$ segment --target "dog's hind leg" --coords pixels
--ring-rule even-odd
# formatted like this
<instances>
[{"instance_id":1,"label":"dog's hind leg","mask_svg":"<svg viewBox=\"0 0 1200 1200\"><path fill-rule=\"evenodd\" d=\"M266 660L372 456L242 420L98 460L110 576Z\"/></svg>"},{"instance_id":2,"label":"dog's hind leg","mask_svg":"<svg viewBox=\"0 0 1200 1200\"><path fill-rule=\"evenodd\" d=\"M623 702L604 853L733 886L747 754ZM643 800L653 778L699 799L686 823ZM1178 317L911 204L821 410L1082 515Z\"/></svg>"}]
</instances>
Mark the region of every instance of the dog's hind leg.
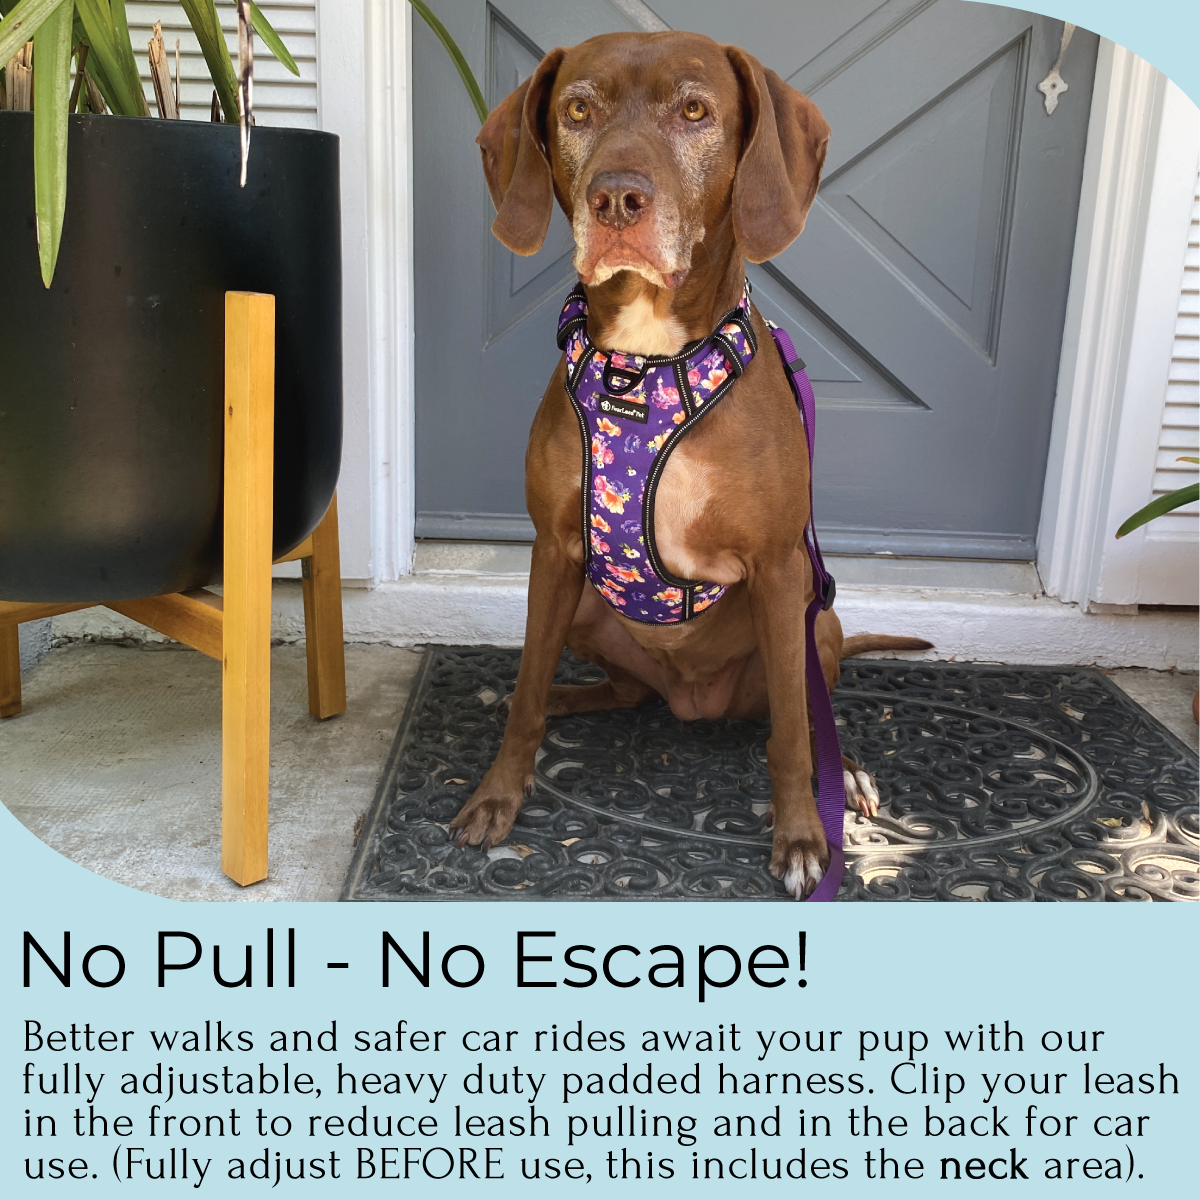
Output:
<instances>
[{"instance_id":1,"label":"dog's hind leg","mask_svg":"<svg viewBox=\"0 0 1200 1200\"><path fill-rule=\"evenodd\" d=\"M595 664L607 673L608 679L600 683L585 685L556 685L551 688L546 711L546 716L560 716L572 713L636 707L666 696L666 681L661 669L621 626L610 609L589 585L585 585L567 639L567 647L578 659Z\"/></svg>"},{"instance_id":2,"label":"dog's hind leg","mask_svg":"<svg viewBox=\"0 0 1200 1200\"><path fill-rule=\"evenodd\" d=\"M661 698L656 689L610 663L590 659L608 673L608 679L596 684L584 685L556 685L551 689L546 712L547 717L585 712L609 710L637 707Z\"/></svg>"}]
</instances>

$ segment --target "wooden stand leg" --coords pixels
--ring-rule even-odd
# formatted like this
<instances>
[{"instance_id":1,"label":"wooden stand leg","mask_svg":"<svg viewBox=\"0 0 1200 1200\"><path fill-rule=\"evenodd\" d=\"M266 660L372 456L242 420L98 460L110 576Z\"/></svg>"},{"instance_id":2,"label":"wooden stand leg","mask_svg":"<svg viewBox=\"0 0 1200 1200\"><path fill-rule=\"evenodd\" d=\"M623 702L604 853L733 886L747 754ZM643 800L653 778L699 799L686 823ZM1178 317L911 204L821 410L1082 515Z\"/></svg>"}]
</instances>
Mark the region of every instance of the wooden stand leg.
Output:
<instances>
[{"instance_id":1,"label":"wooden stand leg","mask_svg":"<svg viewBox=\"0 0 1200 1200\"><path fill-rule=\"evenodd\" d=\"M0 625L0 719L16 716L21 712L22 703L21 694L21 680L18 625Z\"/></svg>"},{"instance_id":2,"label":"wooden stand leg","mask_svg":"<svg viewBox=\"0 0 1200 1200\"><path fill-rule=\"evenodd\" d=\"M345 672L337 503L335 495L326 514L311 536L312 556L302 559L309 710L314 717L324 719L344 712L346 705Z\"/></svg>"},{"instance_id":3,"label":"wooden stand leg","mask_svg":"<svg viewBox=\"0 0 1200 1200\"><path fill-rule=\"evenodd\" d=\"M233 291L226 294L223 680L222 703L222 868L228 876L245 886L267 875L270 696L270 668L275 297Z\"/></svg>"}]
</instances>

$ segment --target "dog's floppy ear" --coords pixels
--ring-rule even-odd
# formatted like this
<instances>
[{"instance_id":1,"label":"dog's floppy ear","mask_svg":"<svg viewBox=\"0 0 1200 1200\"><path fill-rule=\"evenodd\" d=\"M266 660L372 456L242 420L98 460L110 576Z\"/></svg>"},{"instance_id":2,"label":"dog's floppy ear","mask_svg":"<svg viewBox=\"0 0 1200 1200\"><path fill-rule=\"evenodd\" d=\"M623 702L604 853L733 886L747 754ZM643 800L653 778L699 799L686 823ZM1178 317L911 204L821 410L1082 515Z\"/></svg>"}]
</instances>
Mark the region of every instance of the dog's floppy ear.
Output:
<instances>
[{"instance_id":1,"label":"dog's floppy ear","mask_svg":"<svg viewBox=\"0 0 1200 1200\"><path fill-rule=\"evenodd\" d=\"M830 136L829 126L815 104L746 52L732 45L725 50L741 84L745 114L743 147L734 182L733 215L735 235L745 257L753 262L762 262L782 252L803 230L807 214L815 198Z\"/></svg>"},{"instance_id":2,"label":"dog's floppy ear","mask_svg":"<svg viewBox=\"0 0 1200 1200\"><path fill-rule=\"evenodd\" d=\"M535 254L543 244L553 212L554 194L551 167L544 147L546 106L564 50L556 49L547 54L531 76L492 111L476 139L480 147L484 172L497 214L492 226L493 233L508 249L525 256Z\"/></svg>"}]
</instances>

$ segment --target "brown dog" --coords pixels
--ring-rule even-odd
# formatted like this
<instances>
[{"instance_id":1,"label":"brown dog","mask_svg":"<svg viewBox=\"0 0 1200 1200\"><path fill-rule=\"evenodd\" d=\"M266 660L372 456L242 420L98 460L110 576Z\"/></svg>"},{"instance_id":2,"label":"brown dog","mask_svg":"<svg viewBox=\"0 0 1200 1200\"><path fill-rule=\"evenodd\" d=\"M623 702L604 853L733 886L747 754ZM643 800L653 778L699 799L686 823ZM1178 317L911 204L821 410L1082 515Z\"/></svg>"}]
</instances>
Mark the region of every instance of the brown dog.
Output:
<instances>
[{"instance_id":1,"label":"brown dog","mask_svg":"<svg viewBox=\"0 0 1200 1200\"><path fill-rule=\"evenodd\" d=\"M453 823L459 842L488 845L505 838L534 782L534 766L547 715L639 705L663 696L680 719L771 716L768 750L774 824L771 870L797 898L811 893L827 868L828 850L814 800L805 678L805 609L814 591L802 537L809 515L808 459L803 424L768 329L754 311L758 353L725 399L677 443L657 484L654 525L659 556L673 575L729 585L721 601L686 623L656 627L620 617L585 581L581 497L581 439L559 364L533 422L526 460L526 502L535 527L524 650L505 736L496 761ZM709 334L743 294L744 258L757 263L778 254L800 233L817 190L830 130L816 106L743 51L694 33L611 34L547 54L530 79L493 111L479 136L485 174L497 212L492 231L508 248L526 256L540 249L557 200L574 226L576 267L588 294L588 333L596 346L641 355L671 354ZM816 635L828 685L837 683L839 658L874 648L927 649L919 640L870 636L843 641L840 623L831 609L817 619ZM563 646L608 672L605 683L584 687L551 686ZM878 801L869 775L846 761L848 802L873 816Z\"/></svg>"}]
</instances>

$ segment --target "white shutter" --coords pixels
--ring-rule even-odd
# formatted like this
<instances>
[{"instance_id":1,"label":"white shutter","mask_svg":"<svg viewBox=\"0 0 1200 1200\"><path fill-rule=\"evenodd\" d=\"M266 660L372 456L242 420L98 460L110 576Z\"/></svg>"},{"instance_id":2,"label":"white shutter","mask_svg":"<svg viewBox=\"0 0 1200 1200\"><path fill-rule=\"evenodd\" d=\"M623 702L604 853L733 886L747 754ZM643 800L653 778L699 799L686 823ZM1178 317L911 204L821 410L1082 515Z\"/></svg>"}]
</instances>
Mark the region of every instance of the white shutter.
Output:
<instances>
[{"instance_id":1,"label":"white shutter","mask_svg":"<svg viewBox=\"0 0 1200 1200\"><path fill-rule=\"evenodd\" d=\"M258 0L259 5L293 56L301 73L298 79L276 61L259 38L255 39L254 106L256 124L317 129L316 22L316 0ZM157 116L146 51L155 21L160 21L169 64L174 78L176 38L180 40L180 82L182 119L208 121L213 90L204 58L182 8L173 0L128 0L126 10L135 57L142 72L143 85L151 113ZM236 8L230 0L218 0L217 8L235 66L237 59L237 31Z\"/></svg>"},{"instance_id":2,"label":"white shutter","mask_svg":"<svg viewBox=\"0 0 1200 1200\"><path fill-rule=\"evenodd\" d=\"M1158 436L1152 486L1154 498L1197 480L1197 466L1176 461L1180 456L1200 454L1200 245L1200 177L1195 185L1169 375ZM1196 605L1198 598L1198 569L1200 565L1200 506L1194 503L1158 518L1146 525L1140 555L1137 600L1142 604Z\"/></svg>"},{"instance_id":3,"label":"white shutter","mask_svg":"<svg viewBox=\"0 0 1200 1200\"><path fill-rule=\"evenodd\" d=\"M1159 439L1153 490L1155 498L1197 480L1198 474L1196 465L1175 461L1181 456L1200 457L1200 180L1199 176L1192 212L1170 373ZM1158 519L1157 523L1165 533L1169 528L1194 537L1200 536L1200 506L1194 503Z\"/></svg>"}]
</instances>

